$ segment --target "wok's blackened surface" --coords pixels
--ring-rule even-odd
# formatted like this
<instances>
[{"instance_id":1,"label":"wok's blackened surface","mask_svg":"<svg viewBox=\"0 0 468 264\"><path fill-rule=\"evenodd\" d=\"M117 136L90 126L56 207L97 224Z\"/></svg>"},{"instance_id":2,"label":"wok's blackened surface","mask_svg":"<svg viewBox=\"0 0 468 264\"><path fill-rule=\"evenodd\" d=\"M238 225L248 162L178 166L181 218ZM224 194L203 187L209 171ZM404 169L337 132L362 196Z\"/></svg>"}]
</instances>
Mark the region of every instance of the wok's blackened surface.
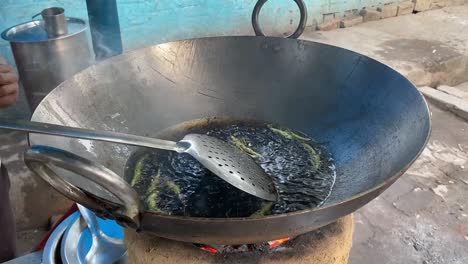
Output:
<instances>
[{"instance_id":1,"label":"wok's blackened surface","mask_svg":"<svg viewBox=\"0 0 468 264\"><path fill-rule=\"evenodd\" d=\"M145 209L167 214L184 216L203 217L260 217L265 215L278 214L313 208L320 205L328 196L334 183L335 175L333 161L325 148L301 133L263 123L249 123L239 122L212 124L202 131L198 131L231 143L242 149L251 155L273 179L279 194L279 200L275 203L264 201L241 191L227 183L210 172L189 155L159 150L146 150L135 153L130 159L127 165L126 180L130 182L141 196Z\"/></svg>"}]
</instances>

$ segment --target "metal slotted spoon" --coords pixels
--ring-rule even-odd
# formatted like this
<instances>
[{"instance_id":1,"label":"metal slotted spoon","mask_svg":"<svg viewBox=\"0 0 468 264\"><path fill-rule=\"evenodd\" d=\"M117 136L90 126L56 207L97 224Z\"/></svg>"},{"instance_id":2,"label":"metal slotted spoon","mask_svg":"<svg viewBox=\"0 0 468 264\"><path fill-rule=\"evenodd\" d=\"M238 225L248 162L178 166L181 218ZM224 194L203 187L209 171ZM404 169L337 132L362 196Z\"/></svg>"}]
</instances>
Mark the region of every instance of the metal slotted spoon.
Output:
<instances>
[{"instance_id":1,"label":"metal slotted spoon","mask_svg":"<svg viewBox=\"0 0 468 264\"><path fill-rule=\"evenodd\" d=\"M181 140L177 142L121 133L104 131L100 131L78 128L21 120L0 120L0 129L4 129L76 138L109 142L136 146L145 147L175 151L179 153L187 153L199 161L202 165L225 181L243 191L260 198L271 201L277 201L277 193L271 177L245 152L219 139L205 135L199 134L188 134Z\"/></svg>"}]
</instances>

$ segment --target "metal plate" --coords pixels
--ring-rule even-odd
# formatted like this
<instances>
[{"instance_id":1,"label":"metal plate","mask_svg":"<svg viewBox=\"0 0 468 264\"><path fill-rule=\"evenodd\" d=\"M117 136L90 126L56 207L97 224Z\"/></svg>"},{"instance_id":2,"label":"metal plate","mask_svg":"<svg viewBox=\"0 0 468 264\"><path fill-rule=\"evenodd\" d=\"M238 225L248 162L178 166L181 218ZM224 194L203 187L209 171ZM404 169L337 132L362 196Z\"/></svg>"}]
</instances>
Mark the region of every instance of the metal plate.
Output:
<instances>
[{"instance_id":1,"label":"metal plate","mask_svg":"<svg viewBox=\"0 0 468 264\"><path fill-rule=\"evenodd\" d=\"M45 246L43 253L42 262L46 264L52 264L59 263L56 258L57 254L56 254L59 247L59 244L64 233L73 222L79 219L79 214L80 213L76 212L64 220L58 225L50 236Z\"/></svg>"}]
</instances>

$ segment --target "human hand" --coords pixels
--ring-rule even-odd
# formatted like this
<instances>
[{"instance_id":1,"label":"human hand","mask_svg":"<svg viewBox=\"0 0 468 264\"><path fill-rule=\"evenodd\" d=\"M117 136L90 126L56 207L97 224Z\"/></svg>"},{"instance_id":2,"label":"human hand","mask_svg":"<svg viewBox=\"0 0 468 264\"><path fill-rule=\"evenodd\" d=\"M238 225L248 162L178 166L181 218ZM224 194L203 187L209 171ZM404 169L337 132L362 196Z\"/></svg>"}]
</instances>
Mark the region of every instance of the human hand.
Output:
<instances>
[{"instance_id":1,"label":"human hand","mask_svg":"<svg viewBox=\"0 0 468 264\"><path fill-rule=\"evenodd\" d=\"M17 100L19 87L18 84L18 77L11 66L4 64L0 64L0 107L7 107L14 104Z\"/></svg>"}]
</instances>

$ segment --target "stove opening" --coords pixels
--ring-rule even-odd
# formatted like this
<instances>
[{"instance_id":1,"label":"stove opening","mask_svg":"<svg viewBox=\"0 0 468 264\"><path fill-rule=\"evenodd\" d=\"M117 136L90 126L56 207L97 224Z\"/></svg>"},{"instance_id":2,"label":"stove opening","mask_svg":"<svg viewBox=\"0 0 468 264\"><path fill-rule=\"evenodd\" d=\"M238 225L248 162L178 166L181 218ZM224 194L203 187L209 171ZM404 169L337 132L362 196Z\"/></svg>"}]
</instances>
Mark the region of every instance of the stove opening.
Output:
<instances>
[{"instance_id":1,"label":"stove opening","mask_svg":"<svg viewBox=\"0 0 468 264\"><path fill-rule=\"evenodd\" d=\"M270 241L266 242L253 244L233 245L213 245L193 244L197 247L202 250L213 254L230 253L241 252L264 251L272 250L293 239L289 237L288 238L284 238Z\"/></svg>"}]
</instances>

